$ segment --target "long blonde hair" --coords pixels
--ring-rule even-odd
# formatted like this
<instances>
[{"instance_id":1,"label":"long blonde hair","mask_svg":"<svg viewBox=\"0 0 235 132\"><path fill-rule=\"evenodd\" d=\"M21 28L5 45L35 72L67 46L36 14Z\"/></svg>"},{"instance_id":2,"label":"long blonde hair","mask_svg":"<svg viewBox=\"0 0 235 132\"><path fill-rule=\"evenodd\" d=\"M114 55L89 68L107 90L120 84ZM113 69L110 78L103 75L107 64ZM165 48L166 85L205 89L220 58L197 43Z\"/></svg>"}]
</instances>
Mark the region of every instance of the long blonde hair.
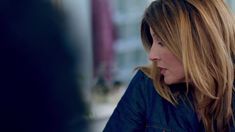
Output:
<instances>
[{"instance_id":1,"label":"long blonde hair","mask_svg":"<svg viewBox=\"0 0 235 132\"><path fill-rule=\"evenodd\" d=\"M152 44L152 40L149 29L151 27L157 36L176 57L181 60L184 68L186 82L188 87L189 83L193 86L190 90L193 96L193 104L198 115L202 121L207 132L216 131L227 131L233 119L232 103L232 99L234 75L234 67L233 62L235 50L235 21L232 14L226 5L223 0L157 0L152 2L145 12L141 24L141 36L143 44L148 52ZM151 67L143 67L142 69L146 74L152 78L156 91L165 99L175 105L177 104L177 100L167 85L162 80L158 69L154 63Z\"/></svg>"}]
</instances>

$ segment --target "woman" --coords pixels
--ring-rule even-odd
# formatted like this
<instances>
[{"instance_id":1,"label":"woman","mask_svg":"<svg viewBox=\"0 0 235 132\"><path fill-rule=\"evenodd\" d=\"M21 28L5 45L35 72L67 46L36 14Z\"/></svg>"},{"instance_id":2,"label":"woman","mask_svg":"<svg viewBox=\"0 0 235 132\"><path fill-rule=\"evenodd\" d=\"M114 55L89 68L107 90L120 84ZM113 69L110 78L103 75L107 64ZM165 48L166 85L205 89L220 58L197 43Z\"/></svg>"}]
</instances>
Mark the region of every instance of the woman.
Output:
<instances>
[{"instance_id":1,"label":"woman","mask_svg":"<svg viewBox=\"0 0 235 132\"><path fill-rule=\"evenodd\" d=\"M181 132L186 131L198 132L200 131L213 132L234 131L233 106L235 101L232 100L233 91L234 71L233 61L235 49L234 43L235 33L235 22L233 16L225 4L223 0L157 0L152 2L146 10L141 23L141 37L145 48L148 52L149 58L152 62L151 67L141 67L133 79L124 95L120 101L103 131L177 131Z\"/></svg>"}]
</instances>

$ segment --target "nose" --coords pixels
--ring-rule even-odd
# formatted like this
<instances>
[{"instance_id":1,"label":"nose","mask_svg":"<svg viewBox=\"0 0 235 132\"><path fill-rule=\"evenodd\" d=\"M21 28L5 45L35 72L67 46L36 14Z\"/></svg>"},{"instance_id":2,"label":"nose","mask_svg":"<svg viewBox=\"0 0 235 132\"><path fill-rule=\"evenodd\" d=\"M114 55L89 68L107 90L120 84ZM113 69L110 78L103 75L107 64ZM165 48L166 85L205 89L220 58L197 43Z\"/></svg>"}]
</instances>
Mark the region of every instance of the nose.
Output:
<instances>
[{"instance_id":1,"label":"nose","mask_svg":"<svg viewBox=\"0 0 235 132\"><path fill-rule=\"evenodd\" d=\"M152 44L152 45L149 52L149 60L154 61L160 60L159 52L158 47L154 44Z\"/></svg>"}]
</instances>

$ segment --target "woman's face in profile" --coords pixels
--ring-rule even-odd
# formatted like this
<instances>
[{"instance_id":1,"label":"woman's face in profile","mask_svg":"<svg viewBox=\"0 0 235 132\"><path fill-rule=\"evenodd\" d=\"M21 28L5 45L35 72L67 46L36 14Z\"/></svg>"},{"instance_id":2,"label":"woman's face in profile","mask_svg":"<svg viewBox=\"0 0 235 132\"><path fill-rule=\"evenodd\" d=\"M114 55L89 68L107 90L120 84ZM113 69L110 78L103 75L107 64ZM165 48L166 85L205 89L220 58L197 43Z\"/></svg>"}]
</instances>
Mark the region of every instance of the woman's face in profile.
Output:
<instances>
[{"instance_id":1,"label":"woman's face in profile","mask_svg":"<svg viewBox=\"0 0 235 132\"><path fill-rule=\"evenodd\" d=\"M150 31L153 41L152 46L151 46L149 54L149 59L154 62L157 62L156 65L160 70L160 74L164 77L164 82L169 85L181 82L185 82L185 76L182 62L172 53L169 50L156 36L151 28L150 27Z\"/></svg>"}]
</instances>

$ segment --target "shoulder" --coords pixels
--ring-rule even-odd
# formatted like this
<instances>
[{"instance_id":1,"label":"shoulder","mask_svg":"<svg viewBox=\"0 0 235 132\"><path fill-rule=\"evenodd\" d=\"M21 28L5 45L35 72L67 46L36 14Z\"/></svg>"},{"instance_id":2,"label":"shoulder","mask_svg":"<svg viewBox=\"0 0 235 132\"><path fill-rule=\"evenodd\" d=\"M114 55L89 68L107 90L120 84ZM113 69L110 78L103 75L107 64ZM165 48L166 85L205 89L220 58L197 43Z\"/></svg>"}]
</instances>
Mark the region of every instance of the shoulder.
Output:
<instances>
[{"instance_id":1,"label":"shoulder","mask_svg":"<svg viewBox=\"0 0 235 132\"><path fill-rule=\"evenodd\" d=\"M147 90L150 84L151 85L152 85L152 81L143 71L139 70L135 73L135 74L133 78L132 78L130 83L129 84L126 92L128 93L128 91L133 91L131 92L136 91L136 92L138 91L142 91L142 92Z\"/></svg>"},{"instance_id":2,"label":"shoulder","mask_svg":"<svg viewBox=\"0 0 235 132\"><path fill-rule=\"evenodd\" d=\"M149 93L149 89L152 89L148 86L152 85L151 79L142 71L140 70L138 70L133 77L130 82L121 100L122 103L123 100L127 101L131 100L131 101L135 100L136 101L138 100L147 98Z\"/></svg>"},{"instance_id":3,"label":"shoulder","mask_svg":"<svg viewBox=\"0 0 235 132\"><path fill-rule=\"evenodd\" d=\"M143 71L139 70L138 70L132 79L127 88L119 103L122 104L129 104L137 106L142 106L143 108L141 109L147 109L145 108L150 107L154 99L154 102L158 102L162 99L156 91L153 85L152 79L147 76ZM138 108L136 107L136 109L140 109Z\"/></svg>"},{"instance_id":4,"label":"shoulder","mask_svg":"<svg viewBox=\"0 0 235 132\"><path fill-rule=\"evenodd\" d=\"M146 100L147 96L146 91L146 86L148 78L143 72L139 70L135 74L128 86L128 87L125 92L118 104L108 122L104 130L105 132L108 131L144 131L146 115Z\"/></svg>"},{"instance_id":5,"label":"shoulder","mask_svg":"<svg viewBox=\"0 0 235 132\"><path fill-rule=\"evenodd\" d=\"M138 70L132 79L133 80L129 83L136 82L138 84L143 84L144 83L146 85L153 84L153 81L151 77L149 76L151 75L149 75L143 71L142 70Z\"/></svg>"},{"instance_id":6,"label":"shoulder","mask_svg":"<svg viewBox=\"0 0 235 132\"><path fill-rule=\"evenodd\" d=\"M132 79L131 83L134 82L139 83L137 82L142 83L140 82L146 81L150 79L143 71L139 70L138 70Z\"/></svg>"}]
</instances>

